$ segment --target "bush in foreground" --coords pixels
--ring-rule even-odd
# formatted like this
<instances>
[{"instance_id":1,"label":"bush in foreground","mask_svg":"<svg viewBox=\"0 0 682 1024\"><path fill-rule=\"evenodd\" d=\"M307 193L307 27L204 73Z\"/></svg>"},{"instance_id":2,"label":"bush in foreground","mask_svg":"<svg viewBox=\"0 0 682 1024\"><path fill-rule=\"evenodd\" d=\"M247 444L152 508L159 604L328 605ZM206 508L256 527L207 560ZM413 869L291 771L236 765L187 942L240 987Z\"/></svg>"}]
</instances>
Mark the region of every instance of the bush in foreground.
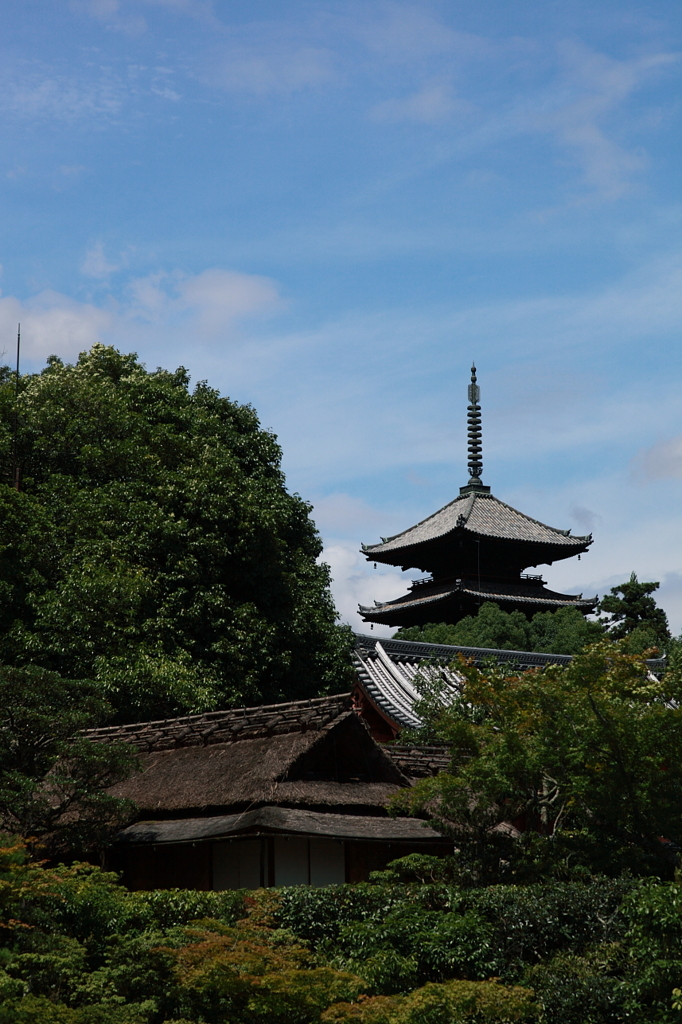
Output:
<instances>
[{"instance_id":1,"label":"bush in foreground","mask_svg":"<svg viewBox=\"0 0 682 1024\"><path fill-rule=\"evenodd\" d=\"M590 881L463 889L444 883L381 882L316 889L302 887L254 892L126 891L113 876L88 865L48 868L27 861L21 846L7 845L0 853L0 1024L310 1024L332 1021L365 1024L509 1024L513 1022L577 1024L667 1024L680 1018L677 992L682 972L682 886L678 882L595 878Z\"/></svg>"}]
</instances>

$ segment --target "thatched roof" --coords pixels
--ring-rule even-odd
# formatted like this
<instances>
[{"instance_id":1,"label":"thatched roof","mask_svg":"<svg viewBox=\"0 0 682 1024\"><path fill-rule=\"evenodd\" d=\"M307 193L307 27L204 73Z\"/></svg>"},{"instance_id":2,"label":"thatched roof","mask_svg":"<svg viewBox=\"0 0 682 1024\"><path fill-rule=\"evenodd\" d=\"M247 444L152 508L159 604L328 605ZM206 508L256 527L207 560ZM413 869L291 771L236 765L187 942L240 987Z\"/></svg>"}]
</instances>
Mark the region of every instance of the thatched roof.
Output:
<instances>
[{"instance_id":1,"label":"thatched roof","mask_svg":"<svg viewBox=\"0 0 682 1024\"><path fill-rule=\"evenodd\" d=\"M141 814L154 817L237 812L266 804L310 809L325 808L339 812L385 814L385 805L392 795L410 781L383 749L375 743L363 721L351 709L351 697L345 694L327 698L174 719L91 731L90 738L104 743L121 739L138 747L143 769L110 790L113 795L134 800Z\"/></svg>"},{"instance_id":2,"label":"thatched roof","mask_svg":"<svg viewBox=\"0 0 682 1024\"><path fill-rule=\"evenodd\" d=\"M116 842L128 844L153 844L199 842L246 835L297 835L352 840L434 842L450 845L451 841L446 839L421 820L409 818L386 818L358 815L313 812L304 810L269 806L234 815L159 821L141 821L129 827L119 834Z\"/></svg>"}]
</instances>

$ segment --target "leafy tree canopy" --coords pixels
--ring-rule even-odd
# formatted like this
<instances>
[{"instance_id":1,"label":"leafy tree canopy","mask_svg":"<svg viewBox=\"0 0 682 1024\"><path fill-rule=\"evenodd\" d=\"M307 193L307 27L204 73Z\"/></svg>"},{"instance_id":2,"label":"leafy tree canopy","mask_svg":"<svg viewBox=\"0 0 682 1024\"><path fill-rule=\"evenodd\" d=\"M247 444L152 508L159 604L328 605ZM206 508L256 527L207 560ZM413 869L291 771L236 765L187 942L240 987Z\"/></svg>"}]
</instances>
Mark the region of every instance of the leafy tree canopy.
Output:
<instances>
[{"instance_id":1,"label":"leafy tree canopy","mask_svg":"<svg viewBox=\"0 0 682 1024\"><path fill-rule=\"evenodd\" d=\"M0 374L0 459L5 468L0 489L0 663L41 665L66 677L98 679L121 721L244 703L304 698L341 685L348 668L349 631L336 625L327 566L316 563L322 547L306 502L286 491L276 437L261 428L254 410L224 398L202 381L190 392L186 370L148 372L134 356L97 344L70 366L51 356L43 372L20 378L18 457L22 490L11 487L14 379L8 368Z\"/></svg>"},{"instance_id":2,"label":"leafy tree canopy","mask_svg":"<svg viewBox=\"0 0 682 1024\"><path fill-rule=\"evenodd\" d=\"M437 623L399 629L395 635L397 639L495 649L530 651L573 655L607 635L614 639L625 639L628 653L640 654L652 648L667 650L671 647L671 636L665 611L657 606L652 594L661 585L656 582L639 582L634 571L628 582L612 588L598 605L598 611L605 614L598 621L587 619L577 608L563 607L554 612L538 612L529 619L520 611L505 612L495 602L484 602L475 616L467 616L455 624Z\"/></svg>"},{"instance_id":3,"label":"leafy tree canopy","mask_svg":"<svg viewBox=\"0 0 682 1024\"><path fill-rule=\"evenodd\" d=\"M615 639L628 637L628 648L634 652L640 653L647 648L656 646L666 648L671 637L665 611L656 605L655 599L651 596L661 585L657 582L640 582L633 571L628 582L612 588L609 595L603 598L598 607L600 612L608 613L601 620L609 634Z\"/></svg>"},{"instance_id":4,"label":"leafy tree canopy","mask_svg":"<svg viewBox=\"0 0 682 1024\"><path fill-rule=\"evenodd\" d=\"M520 611L505 612L495 602L484 602L476 616L467 616L455 624L428 624L422 627L401 628L395 635L397 639L494 649L532 651L562 654L575 654L588 644L596 641L603 636L604 630L600 623L586 619L577 608L564 607L554 612L538 612L530 620Z\"/></svg>"},{"instance_id":5,"label":"leafy tree canopy","mask_svg":"<svg viewBox=\"0 0 682 1024\"><path fill-rule=\"evenodd\" d=\"M32 838L51 853L85 851L95 848L130 816L132 804L110 796L103 790L125 778L137 764L134 752L128 745L93 743L82 734L83 729L98 724L111 710L99 694L99 685L86 681L65 680L56 673L35 667L15 668L0 666L0 829Z\"/></svg>"},{"instance_id":6,"label":"leafy tree canopy","mask_svg":"<svg viewBox=\"0 0 682 1024\"><path fill-rule=\"evenodd\" d=\"M632 871L644 874L671 874L682 842L682 709L682 681L677 660L662 680L653 679L640 657L624 653L622 644L604 640L576 656L570 664L512 675L493 669L483 672L463 662L459 668L465 678L457 700L444 708L435 701L424 702L435 736L452 747L451 770L421 782L401 796L397 805L412 812L427 811L442 831L455 837L464 874L479 880L530 875ZM513 822L523 831L521 837L513 835Z\"/></svg>"}]
</instances>

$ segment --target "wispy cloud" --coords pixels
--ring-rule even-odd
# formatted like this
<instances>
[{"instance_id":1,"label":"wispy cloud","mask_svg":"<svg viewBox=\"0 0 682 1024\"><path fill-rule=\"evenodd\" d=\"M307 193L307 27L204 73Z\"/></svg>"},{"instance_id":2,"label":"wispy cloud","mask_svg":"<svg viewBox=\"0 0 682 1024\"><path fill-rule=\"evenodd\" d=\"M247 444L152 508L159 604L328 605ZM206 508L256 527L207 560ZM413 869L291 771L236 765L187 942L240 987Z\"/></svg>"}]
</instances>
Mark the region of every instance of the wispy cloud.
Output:
<instances>
[{"instance_id":1,"label":"wispy cloud","mask_svg":"<svg viewBox=\"0 0 682 1024\"><path fill-rule=\"evenodd\" d=\"M582 170L582 184L605 199L616 199L629 189L632 175L646 166L647 159L643 151L625 148L609 136L607 120L634 92L661 70L680 59L676 53L655 53L627 60L617 60L572 40L559 45L557 55L557 80L542 96L542 108L528 111L527 117L518 110L519 127L531 131L547 132L554 136L558 144L570 151Z\"/></svg>"},{"instance_id":2,"label":"wispy cloud","mask_svg":"<svg viewBox=\"0 0 682 1024\"><path fill-rule=\"evenodd\" d=\"M119 269L119 265L109 262L104 253L103 243L99 240L88 250L81 266L81 272L87 276L99 279L105 279L115 272Z\"/></svg>"},{"instance_id":3,"label":"wispy cloud","mask_svg":"<svg viewBox=\"0 0 682 1024\"><path fill-rule=\"evenodd\" d=\"M289 94L328 83L335 78L335 60L333 52L327 48L292 42L274 40L257 45L230 43L221 48L220 52L200 73L201 79L206 83L231 92L249 93L254 95Z\"/></svg>"},{"instance_id":4,"label":"wispy cloud","mask_svg":"<svg viewBox=\"0 0 682 1024\"><path fill-rule=\"evenodd\" d=\"M370 116L381 121L441 123L451 137L450 159L454 160L525 136L548 136L580 175L572 181L568 205L589 200L613 201L627 193L648 165L648 155L641 144L628 143L633 126L622 122L621 111L636 92L680 60L675 52L657 52L621 60L574 40L543 45L539 39L485 39L454 32L427 13L395 5L381 31L375 23L362 37L365 44L379 50L382 58L398 54L417 63L427 54L432 58L427 77L417 89L404 96L385 99L370 106ZM485 87L486 69L505 82L505 94ZM464 63L474 61L478 72L472 79L463 72ZM448 79L458 79L458 96L453 95ZM440 68L442 80L434 82L434 66ZM476 110L475 123L461 116ZM651 111L644 117L654 124Z\"/></svg>"},{"instance_id":5,"label":"wispy cloud","mask_svg":"<svg viewBox=\"0 0 682 1024\"><path fill-rule=\"evenodd\" d=\"M602 592L614 573L635 571L652 578L682 572L676 497L652 503L641 475L674 489L682 475L682 445L679 414L679 367L656 384L656 422L651 426L651 390L630 379L596 382L599 400L574 368L590 347L613 352L603 365L607 369L648 336L653 311L658 311L657 336L679 324L679 284L672 257L646 267L593 294L476 307L455 313L398 311L348 316L306 332L288 331L263 319L286 309L276 280L217 267L195 274L162 271L130 279L118 298L99 306L47 291L25 301L9 296L0 299L0 337L11 338L21 320L25 358L35 366L52 352L70 360L97 340L109 341L163 366L181 362L240 399L254 401L266 424L283 438L288 478L305 494L318 493L313 514L326 540L325 558L331 563L336 599L345 619L361 629L355 606L396 597L405 591L405 578L397 569L373 569L358 552L358 545L405 528L451 498L455 490L454 460L464 469L464 414L453 418L452 360L464 366L471 353L459 350L444 357L445 339L475 340L491 367L483 376L486 414L485 452L500 465L516 460L528 485L499 495L526 512L560 527L595 533L595 545L583 562L552 566L548 578L559 589ZM359 475L393 481L391 495L363 501L350 487ZM91 277L103 281L119 263L97 242L85 258ZM547 457L557 467L567 459L583 463L579 475L558 481L534 471ZM667 436L638 457L639 478L632 479L627 462L642 444L642 424ZM602 473L599 453L618 450L611 474ZM424 478L441 471L447 469L447 483L434 485ZM666 593L674 612L679 588L672 579Z\"/></svg>"},{"instance_id":6,"label":"wispy cloud","mask_svg":"<svg viewBox=\"0 0 682 1024\"><path fill-rule=\"evenodd\" d=\"M403 98L385 100L374 105L370 110L370 115L374 120L386 122L396 122L409 121L428 124L437 124L457 116L469 115L475 108L472 104L455 96L449 83L437 82L426 85L419 90Z\"/></svg>"},{"instance_id":7,"label":"wispy cloud","mask_svg":"<svg viewBox=\"0 0 682 1024\"><path fill-rule=\"evenodd\" d=\"M6 69L0 77L0 111L6 115L21 120L59 122L74 122L86 119L118 117L127 93L121 80L105 71L84 75L72 74L64 69L42 66L37 62Z\"/></svg>"},{"instance_id":8,"label":"wispy cloud","mask_svg":"<svg viewBox=\"0 0 682 1024\"><path fill-rule=\"evenodd\" d=\"M369 50L387 60L412 63L440 56L456 56L461 59L486 57L495 51L496 46L480 35L457 30L448 25L424 6L392 2L378 4L373 8L365 8L364 17L347 17L343 23L345 31L356 38Z\"/></svg>"},{"instance_id":9,"label":"wispy cloud","mask_svg":"<svg viewBox=\"0 0 682 1024\"><path fill-rule=\"evenodd\" d=\"M678 479L682 481L682 434L658 442L652 446L638 453L633 460L633 468L636 478L650 480Z\"/></svg>"},{"instance_id":10,"label":"wispy cloud","mask_svg":"<svg viewBox=\"0 0 682 1024\"><path fill-rule=\"evenodd\" d=\"M119 0L69 0L69 9L75 13L87 15L99 22L108 29L121 32L131 36L139 36L147 30L147 23L143 16L126 10Z\"/></svg>"},{"instance_id":11,"label":"wispy cloud","mask_svg":"<svg viewBox=\"0 0 682 1024\"><path fill-rule=\"evenodd\" d=\"M74 68L64 61L53 62L8 60L0 70L0 115L9 121L34 122L44 125L80 125L100 131L105 126L125 127L144 109L144 103L153 98L176 102L182 98L176 86L174 68L136 65L125 58L104 63L97 60L84 61ZM61 168L63 174L73 176L86 170L81 165L65 165Z\"/></svg>"}]
</instances>

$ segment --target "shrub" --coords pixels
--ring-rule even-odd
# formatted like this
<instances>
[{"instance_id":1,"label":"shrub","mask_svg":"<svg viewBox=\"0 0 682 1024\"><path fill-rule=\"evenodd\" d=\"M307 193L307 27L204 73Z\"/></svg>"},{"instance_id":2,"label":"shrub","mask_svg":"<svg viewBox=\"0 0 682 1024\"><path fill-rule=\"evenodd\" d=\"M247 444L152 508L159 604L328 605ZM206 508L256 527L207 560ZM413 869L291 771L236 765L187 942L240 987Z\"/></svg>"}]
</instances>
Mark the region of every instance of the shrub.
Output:
<instances>
[{"instance_id":1,"label":"shrub","mask_svg":"<svg viewBox=\"0 0 682 1024\"><path fill-rule=\"evenodd\" d=\"M538 1020L539 1008L534 1000L532 991L520 986L506 987L492 980L483 982L453 981L440 984L430 983L403 997L371 997L354 1004L336 1004L323 1013L322 1020L336 1024L416 1024L523 1024Z\"/></svg>"}]
</instances>

